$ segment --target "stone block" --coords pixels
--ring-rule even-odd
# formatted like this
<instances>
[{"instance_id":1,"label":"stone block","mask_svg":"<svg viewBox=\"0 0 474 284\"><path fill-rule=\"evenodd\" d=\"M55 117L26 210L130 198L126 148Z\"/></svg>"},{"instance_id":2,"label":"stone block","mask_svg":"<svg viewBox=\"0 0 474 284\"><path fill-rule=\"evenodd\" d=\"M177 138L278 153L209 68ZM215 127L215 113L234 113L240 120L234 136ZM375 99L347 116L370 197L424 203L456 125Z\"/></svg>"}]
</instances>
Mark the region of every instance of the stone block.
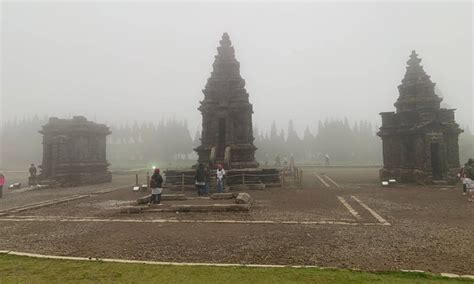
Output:
<instances>
[{"instance_id":1,"label":"stone block","mask_svg":"<svg viewBox=\"0 0 474 284\"><path fill-rule=\"evenodd\" d=\"M236 198L235 202L238 204L248 204L250 205L254 203L254 202L251 196L247 193L239 193Z\"/></svg>"},{"instance_id":2,"label":"stone block","mask_svg":"<svg viewBox=\"0 0 474 284\"><path fill-rule=\"evenodd\" d=\"M147 195L147 196L142 197L138 199L137 198L136 204L139 205L143 204L147 204L149 203L151 199L151 195Z\"/></svg>"},{"instance_id":3,"label":"stone block","mask_svg":"<svg viewBox=\"0 0 474 284\"><path fill-rule=\"evenodd\" d=\"M210 196L212 200L213 199L231 199L236 197L238 195L235 193L227 192L225 193L215 193Z\"/></svg>"},{"instance_id":4,"label":"stone block","mask_svg":"<svg viewBox=\"0 0 474 284\"><path fill-rule=\"evenodd\" d=\"M173 205L172 204L171 209L176 212L215 212L236 211L249 211L250 209L250 205L248 204L213 204L211 205Z\"/></svg>"}]
</instances>

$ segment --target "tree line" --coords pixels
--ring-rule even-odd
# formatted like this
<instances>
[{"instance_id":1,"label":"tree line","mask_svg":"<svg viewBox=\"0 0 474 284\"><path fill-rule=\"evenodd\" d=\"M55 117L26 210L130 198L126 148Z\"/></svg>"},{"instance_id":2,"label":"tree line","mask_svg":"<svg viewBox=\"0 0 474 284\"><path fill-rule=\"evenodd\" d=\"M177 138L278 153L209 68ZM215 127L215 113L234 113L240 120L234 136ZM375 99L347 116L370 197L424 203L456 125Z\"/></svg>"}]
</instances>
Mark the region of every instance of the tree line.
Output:
<instances>
[{"instance_id":1,"label":"tree line","mask_svg":"<svg viewBox=\"0 0 474 284\"><path fill-rule=\"evenodd\" d=\"M289 159L292 154L296 162L313 163L324 163L324 156L329 155L332 164L375 165L382 165L382 146L381 139L376 135L377 127L366 121L361 121L350 124L348 119L332 119L318 122L316 131L312 131L307 126L302 136L296 132L293 121L289 121L286 129L280 128L274 122L269 131L261 131L254 126L254 142L257 147L256 158L262 164L272 165L278 154L283 162L285 156ZM154 123L149 122L118 125L114 124L109 125L112 134L107 137L107 159L115 166L140 165L157 162L175 164L180 162L189 163L196 162L197 156L192 150L200 144L200 130L192 137L186 121L170 119ZM42 136L38 132L48 121L47 117L34 116L20 120L15 119L4 122L1 129L1 161L3 166L25 166L31 163L41 163L42 153ZM474 157L474 136L467 127L459 140L461 162L469 157Z\"/></svg>"},{"instance_id":2,"label":"tree line","mask_svg":"<svg viewBox=\"0 0 474 284\"><path fill-rule=\"evenodd\" d=\"M375 128L368 122L362 121L354 123L351 128L347 119L341 120L337 119L333 120L319 121L317 129L315 133L310 130L309 126L306 127L301 138L295 130L293 121L289 120L286 134L283 129L278 129L274 121L269 132L262 132L254 134L255 138L255 143L258 148L257 155L258 160L267 162L271 165L274 161L277 155L282 159L293 156L296 161L312 163L323 163L325 155L329 156L331 161L338 164L349 164L380 165L382 162L382 148L380 138L376 136Z\"/></svg>"}]
</instances>

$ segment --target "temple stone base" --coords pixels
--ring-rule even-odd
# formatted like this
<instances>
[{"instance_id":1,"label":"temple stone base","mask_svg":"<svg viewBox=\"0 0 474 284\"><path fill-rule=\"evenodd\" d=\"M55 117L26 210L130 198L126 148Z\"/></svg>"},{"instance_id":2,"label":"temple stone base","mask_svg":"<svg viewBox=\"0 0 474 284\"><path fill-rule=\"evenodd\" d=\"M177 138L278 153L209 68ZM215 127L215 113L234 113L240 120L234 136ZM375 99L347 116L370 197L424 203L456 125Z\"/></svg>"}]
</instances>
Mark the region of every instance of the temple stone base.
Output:
<instances>
[{"instance_id":1,"label":"temple stone base","mask_svg":"<svg viewBox=\"0 0 474 284\"><path fill-rule=\"evenodd\" d=\"M60 174L55 176L54 179L53 184L57 186L64 187L72 187L84 185L88 185L104 183L111 182L112 180L112 176L111 172L107 171L106 172L96 173L90 173L68 174Z\"/></svg>"},{"instance_id":2,"label":"temple stone base","mask_svg":"<svg viewBox=\"0 0 474 284\"><path fill-rule=\"evenodd\" d=\"M280 177L280 169L274 168L248 168L244 169L236 169L226 170L226 175L225 186L233 186L246 184L251 185L261 184L265 185L265 188L271 187L276 185L280 185L281 182ZM194 186L195 182L195 169L188 169L186 170L169 170L165 171L166 179L166 184L169 186L181 186L184 180L184 185L189 186ZM215 181L215 173L214 170L211 174L212 180ZM213 187L216 185L211 181L211 186Z\"/></svg>"},{"instance_id":3,"label":"temple stone base","mask_svg":"<svg viewBox=\"0 0 474 284\"><path fill-rule=\"evenodd\" d=\"M392 168L383 168L379 170L379 174L380 180L385 181L390 179L394 179L398 182L405 183L430 184L433 184L440 181L433 178L432 174L419 169ZM450 184L454 184L458 182L457 176L458 168L452 168L448 170L448 175L444 178L442 180Z\"/></svg>"}]
</instances>

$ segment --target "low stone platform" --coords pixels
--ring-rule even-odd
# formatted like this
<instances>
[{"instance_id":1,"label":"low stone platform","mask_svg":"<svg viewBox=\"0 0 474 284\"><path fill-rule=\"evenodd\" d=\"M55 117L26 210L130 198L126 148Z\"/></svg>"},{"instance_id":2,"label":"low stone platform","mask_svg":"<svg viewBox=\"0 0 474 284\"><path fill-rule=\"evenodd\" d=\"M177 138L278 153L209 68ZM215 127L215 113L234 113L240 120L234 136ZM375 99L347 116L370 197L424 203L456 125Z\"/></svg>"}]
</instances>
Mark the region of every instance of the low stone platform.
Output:
<instances>
[{"instance_id":1,"label":"low stone platform","mask_svg":"<svg viewBox=\"0 0 474 284\"><path fill-rule=\"evenodd\" d=\"M182 204L184 205L173 205L169 208L161 208L157 205L151 205L149 209L144 211L149 212L218 212L241 211L249 211L251 206L250 204L221 204L199 205L188 205Z\"/></svg>"},{"instance_id":2,"label":"low stone platform","mask_svg":"<svg viewBox=\"0 0 474 284\"><path fill-rule=\"evenodd\" d=\"M183 194L162 194L162 201L167 201L206 200L228 200L235 199L234 203L226 204L166 204L162 205L154 204L149 204L152 195L148 195L137 199L134 206L129 206L121 208L120 212L122 213L129 214L147 212L208 212L231 211L249 211L254 203L253 198L247 193L215 193L208 197L187 197Z\"/></svg>"}]
</instances>

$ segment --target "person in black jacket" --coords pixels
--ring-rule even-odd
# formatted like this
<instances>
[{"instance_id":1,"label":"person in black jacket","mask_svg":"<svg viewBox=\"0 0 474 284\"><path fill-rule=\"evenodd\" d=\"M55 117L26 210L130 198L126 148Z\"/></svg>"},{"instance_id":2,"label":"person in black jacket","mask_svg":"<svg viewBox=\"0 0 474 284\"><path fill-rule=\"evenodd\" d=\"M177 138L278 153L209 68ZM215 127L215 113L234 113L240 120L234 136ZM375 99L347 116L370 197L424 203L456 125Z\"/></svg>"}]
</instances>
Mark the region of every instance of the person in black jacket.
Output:
<instances>
[{"instance_id":1,"label":"person in black jacket","mask_svg":"<svg viewBox=\"0 0 474 284\"><path fill-rule=\"evenodd\" d=\"M150 203L155 203L159 205L161 205L161 198L162 190L163 178L160 173L160 169L155 169L153 174L150 180L150 186L152 190L151 200Z\"/></svg>"},{"instance_id":2,"label":"person in black jacket","mask_svg":"<svg viewBox=\"0 0 474 284\"><path fill-rule=\"evenodd\" d=\"M203 192L205 188L206 176L204 165L200 163L197 168L196 170L195 177L195 182L198 194L198 196L204 195L202 194L205 192Z\"/></svg>"}]
</instances>

